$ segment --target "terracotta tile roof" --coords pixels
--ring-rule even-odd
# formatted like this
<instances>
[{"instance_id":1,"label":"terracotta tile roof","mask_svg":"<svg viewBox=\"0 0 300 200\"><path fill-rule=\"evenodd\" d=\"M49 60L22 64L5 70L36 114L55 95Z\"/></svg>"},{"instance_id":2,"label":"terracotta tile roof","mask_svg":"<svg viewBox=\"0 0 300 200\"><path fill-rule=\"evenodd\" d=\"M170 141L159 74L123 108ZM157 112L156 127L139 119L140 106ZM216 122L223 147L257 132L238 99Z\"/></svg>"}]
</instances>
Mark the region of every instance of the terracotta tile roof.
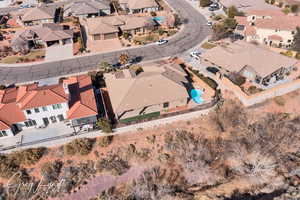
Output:
<instances>
[{"instance_id":1,"label":"terracotta tile roof","mask_svg":"<svg viewBox=\"0 0 300 200\"><path fill-rule=\"evenodd\" d=\"M246 36L251 36L256 35L256 31L255 27L251 26L246 26L246 31L245 32Z\"/></svg>"},{"instance_id":2,"label":"terracotta tile roof","mask_svg":"<svg viewBox=\"0 0 300 200\"><path fill-rule=\"evenodd\" d=\"M273 40L282 41L283 39L281 36L277 35L272 35L268 36L269 41L270 40Z\"/></svg>"},{"instance_id":3,"label":"terracotta tile roof","mask_svg":"<svg viewBox=\"0 0 300 200\"><path fill-rule=\"evenodd\" d=\"M67 94L65 94L63 87L61 84L59 84L55 85L38 87L34 89L30 90L28 87L26 93L18 102L19 104L21 109L28 109L45 106L55 104L66 102L68 102L68 98Z\"/></svg>"},{"instance_id":4,"label":"terracotta tile roof","mask_svg":"<svg viewBox=\"0 0 300 200\"><path fill-rule=\"evenodd\" d=\"M0 130L5 130L10 129L10 126L0 119Z\"/></svg>"},{"instance_id":5,"label":"terracotta tile roof","mask_svg":"<svg viewBox=\"0 0 300 200\"><path fill-rule=\"evenodd\" d=\"M246 14L247 16L251 15L262 16L260 17L267 16L285 16L287 15L280 10L265 10L259 9L261 10L248 10Z\"/></svg>"},{"instance_id":6,"label":"terracotta tile roof","mask_svg":"<svg viewBox=\"0 0 300 200\"><path fill-rule=\"evenodd\" d=\"M69 106L70 108L67 114L68 119L74 119L92 116L96 116L98 113L97 107L95 99L94 91L90 77L86 75L82 75L80 76L74 77L64 80L64 84L68 85L71 96L71 101L70 99Z\"/></svg>"}]
</instances>

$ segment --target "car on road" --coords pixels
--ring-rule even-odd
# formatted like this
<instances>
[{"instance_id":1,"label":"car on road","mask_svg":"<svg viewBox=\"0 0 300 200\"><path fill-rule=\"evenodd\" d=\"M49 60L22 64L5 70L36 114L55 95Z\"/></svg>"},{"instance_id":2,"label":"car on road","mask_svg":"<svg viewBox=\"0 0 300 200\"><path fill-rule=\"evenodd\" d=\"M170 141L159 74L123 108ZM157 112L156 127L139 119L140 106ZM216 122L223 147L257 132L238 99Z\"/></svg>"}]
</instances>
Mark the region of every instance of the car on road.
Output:
<instances>
[{"instance_id":1,"label":"car on road","mask_svg":"<svg viewBox=\"0 0 300 200\"><path fill-rule=\"evenodd\" d=\"M213 22L209 21L207 22L207 26L212 27L213 26Z\"/></svg>"},{"instance_id":2,"label":"car on road","mask_svg":"<svg viewBox=\"0 0 300 200\"><path fill-rule=\"evenodd\" d=\"M200 60L200 58L201 52L197 51L194 51L190 52L190 55L191 57L197 59L195 60Z\"/></svg>"},{"instance_id":3,"label":"car on road","mask_svg":"<svg viewBox=\"0 0 300 200\"><path fill-rule=\"evenodd\" d=\"M156 44L161 45L168 43L168 40L162 39L161 39L157 41Z\"/></svg>"},{"instance_id":4,"label":"car on road","mask_svg":"<svg viewBox=\"0 0 300 200\"><path fill-rule=\"evenodd\" d=\"M219 9L220 7L218 3L214 3L209 6L209 11L214 11Z\"/></svg>"}]
</instances>

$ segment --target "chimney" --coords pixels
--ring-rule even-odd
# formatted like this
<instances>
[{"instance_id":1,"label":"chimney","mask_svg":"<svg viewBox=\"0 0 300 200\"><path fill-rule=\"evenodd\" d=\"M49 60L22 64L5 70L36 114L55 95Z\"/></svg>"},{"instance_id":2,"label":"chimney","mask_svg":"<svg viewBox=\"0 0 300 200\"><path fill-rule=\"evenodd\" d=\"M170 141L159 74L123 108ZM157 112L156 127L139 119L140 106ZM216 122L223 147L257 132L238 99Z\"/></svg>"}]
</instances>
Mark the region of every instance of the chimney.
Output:
<instances>
[{"instance_id":1,"label":"chimney","mask_svg":"<svg viewBox=\"0 0 300 200\"><path fill-rule=\"evenodd\" d=\"M70 94L68 84L65 82L63 82L63 87L65 94L69 95Z\"/></svg>"}]
</instances>

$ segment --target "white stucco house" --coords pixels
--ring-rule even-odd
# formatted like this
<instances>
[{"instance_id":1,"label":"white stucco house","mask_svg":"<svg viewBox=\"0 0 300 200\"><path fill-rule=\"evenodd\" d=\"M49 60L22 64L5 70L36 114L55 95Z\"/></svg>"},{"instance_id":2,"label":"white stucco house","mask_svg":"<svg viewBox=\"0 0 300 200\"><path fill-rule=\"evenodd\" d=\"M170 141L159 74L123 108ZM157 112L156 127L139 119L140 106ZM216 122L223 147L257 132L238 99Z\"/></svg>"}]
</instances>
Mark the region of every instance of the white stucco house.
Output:
<instances>
[{"instance_id":1,"label":"white stucco house","mask_svg":"<svg viewBox=\"0 0 300 200\"><path fill-rule=\"evenodd\" d=\"M0 137L13 136L23 129L32 128L46 127L47 125L69 120L72 126L79 126L85 124L92 124L96 122L98 113L94 92L90 77L85 75L80 76L71 77L64 80L60 83L51 85L41 85L37 83L4 89L5 90L0 90Z\"/></svg>"},{"instance_id":2,"label":"white stucco house","mask_svg":"<svg viewBox=\"0 0 300 200\"><path fill-rule=\"evenodd\" d=\"M255 10L247 12L246 16L236 16L235 18L238 24L236 28L235 33L243 36L247 42L255 41L259 43L277 47L288 48L292 45L294 36L296 32L297 27L300 27L300 16L289 15L285 15L283 12L275 10L276 11L264 10Z\"/></svg>"}]
</instances>

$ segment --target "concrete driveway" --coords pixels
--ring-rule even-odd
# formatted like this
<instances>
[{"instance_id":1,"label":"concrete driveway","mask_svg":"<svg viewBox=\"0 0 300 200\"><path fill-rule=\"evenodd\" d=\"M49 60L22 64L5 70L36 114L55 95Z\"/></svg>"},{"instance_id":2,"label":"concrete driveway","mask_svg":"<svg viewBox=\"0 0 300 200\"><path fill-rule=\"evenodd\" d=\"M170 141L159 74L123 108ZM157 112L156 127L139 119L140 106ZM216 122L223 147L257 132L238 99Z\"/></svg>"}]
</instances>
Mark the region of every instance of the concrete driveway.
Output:
<instances>
[{"instance_id":1,"label":"concrete driveway","mask_svg":"<svg viewBox=\"0 0 300 200\"><path fill-rule=\"evenodd\" d=\"M46 52L45 59L47 61L53 61L68 58L72 58L73 56L73 44L71 43L72 44L68 44L61 46L62 45L57 45L46 48Z\"/></svg>"}]
</instances>

